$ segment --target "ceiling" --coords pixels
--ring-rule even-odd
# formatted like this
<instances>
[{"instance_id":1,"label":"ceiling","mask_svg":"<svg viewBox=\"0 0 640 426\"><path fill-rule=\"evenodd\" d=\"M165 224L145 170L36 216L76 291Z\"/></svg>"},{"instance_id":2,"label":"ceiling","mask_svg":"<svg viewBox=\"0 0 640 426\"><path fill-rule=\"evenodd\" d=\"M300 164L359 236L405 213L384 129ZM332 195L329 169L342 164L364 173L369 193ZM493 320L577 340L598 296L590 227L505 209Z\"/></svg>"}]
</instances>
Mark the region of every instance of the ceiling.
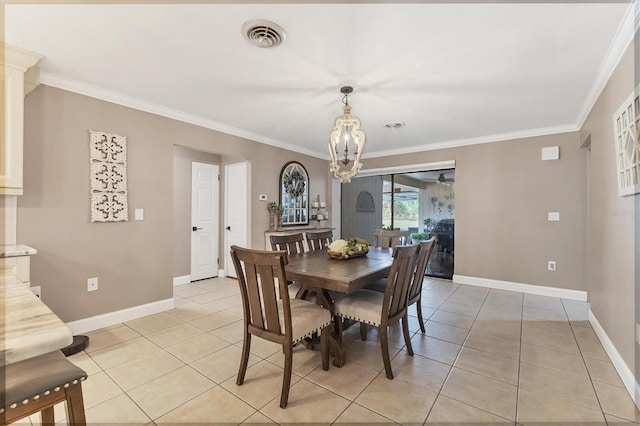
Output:
<instances>
[{"instance_id":1,"label":"ceiling","mask_svg":"<svg viewBox=\"0 0 640 426\"><path fill-rule=\"evenodd\" d=\"M478 2L385 4L301 3L293 1L285 4L6 4L4 18L6 43L41 54L41 79L42 83L327 159L327 140L334 118L342 113L340 87L348 84L355 88L348 100L368 137L363 158L527 136L578 130L630 38L621 28L634 20L627 2ZM285 29L287 41L272 50L251 46L241 35L242 23L254 19L268 19ZM386 122L401 121L407 125L399 130L385 128Z\"/></svg>"}]
</instances>

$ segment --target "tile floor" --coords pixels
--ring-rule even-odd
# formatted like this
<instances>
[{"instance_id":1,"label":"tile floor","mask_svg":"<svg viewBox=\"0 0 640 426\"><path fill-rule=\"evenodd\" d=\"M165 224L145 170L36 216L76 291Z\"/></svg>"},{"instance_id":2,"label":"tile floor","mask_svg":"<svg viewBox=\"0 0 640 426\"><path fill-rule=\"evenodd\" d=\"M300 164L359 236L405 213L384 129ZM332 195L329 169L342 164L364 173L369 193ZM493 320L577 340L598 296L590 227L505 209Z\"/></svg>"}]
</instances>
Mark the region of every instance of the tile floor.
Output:
<instances>
[{"instance_id":1,"label":"tile floor","mask_svg":"<svg viewBox=\"0 0 640 426\"><path fill-rule=\"evenodd\" d=\"M414 357L407 356L399 328L391 333L394 381L385 378L376 330L371 328L367 342L360 341L358 327L353 327L344 334L348 362L341 370L332 366L328 372L322 371L319 353L297 346L294 352L294 370L288 406L284 411L279 406L283 359L280 348L255 337L244 386L235 386L242 341L240 298L236 280L210 279L175 288L176 309L90 333L90 347L70 358L90 374L83 386L87 419L91 424L244 423L294 423L483 424L500 423L523 424L618 424L640 421L640 416L587 319L588 303L462 285L426 277L422 302L427 334L420 333L414 306L410 311ZM56 420L64 419L64 406L56 406ZM38 415L21 422L39 424Z\"/></svg>"}]
</instances>

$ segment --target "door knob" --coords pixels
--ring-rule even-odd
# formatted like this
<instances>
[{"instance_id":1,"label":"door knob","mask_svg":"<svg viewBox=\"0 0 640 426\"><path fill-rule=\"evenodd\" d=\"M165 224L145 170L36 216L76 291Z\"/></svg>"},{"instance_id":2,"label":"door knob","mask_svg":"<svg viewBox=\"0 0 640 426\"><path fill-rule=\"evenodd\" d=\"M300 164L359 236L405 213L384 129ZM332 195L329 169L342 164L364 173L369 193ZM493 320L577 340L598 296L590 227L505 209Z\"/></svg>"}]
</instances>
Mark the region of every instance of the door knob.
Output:
<instances>
[{"instance_id":1,"label":"door knob","mask_svg":"<svg viewBox=\"0 0 640 426\"><path fill-rule=\"evenodd\" d=\"M232 227L228 226L227 225L226 230L230 231L232 229L230 228Z\"/></svg>"},{"instance_id":2,"label":"door knob","mask_svg":"<svg viewBox=\"0 0 640 426\"><path fill-rule=\"evenodd\" d=\"M194 232L198 230L202 230L204 228L193 226L192 228L192 232L193 230Z\"/></svg>"}]
</instances>

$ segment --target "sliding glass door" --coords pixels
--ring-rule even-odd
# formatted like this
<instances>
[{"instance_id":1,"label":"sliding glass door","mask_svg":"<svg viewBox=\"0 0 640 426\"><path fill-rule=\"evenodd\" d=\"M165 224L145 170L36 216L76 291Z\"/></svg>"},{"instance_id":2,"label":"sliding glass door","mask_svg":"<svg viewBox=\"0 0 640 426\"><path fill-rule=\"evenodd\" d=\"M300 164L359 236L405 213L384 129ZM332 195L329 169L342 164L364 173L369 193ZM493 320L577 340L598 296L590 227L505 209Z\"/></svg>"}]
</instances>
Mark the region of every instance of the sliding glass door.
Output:
<instances>
[{"instance_id":1,"label":"sliding glass door","mask_svg":"<svg viewBox=\"0 0 640 426\"><path fill-rule=\"evenodd\" d=\"M428 269L428 275L452 279L453 271L455 223L455 199L454 195L455 169L441 170L354 178L351 183L342 185L342 217L341 228L343 237L357 236L373 242L374 229L395 229L408 231L413 242L435 236L438 242L431 259Z\"/></svg>"}]
</instances>

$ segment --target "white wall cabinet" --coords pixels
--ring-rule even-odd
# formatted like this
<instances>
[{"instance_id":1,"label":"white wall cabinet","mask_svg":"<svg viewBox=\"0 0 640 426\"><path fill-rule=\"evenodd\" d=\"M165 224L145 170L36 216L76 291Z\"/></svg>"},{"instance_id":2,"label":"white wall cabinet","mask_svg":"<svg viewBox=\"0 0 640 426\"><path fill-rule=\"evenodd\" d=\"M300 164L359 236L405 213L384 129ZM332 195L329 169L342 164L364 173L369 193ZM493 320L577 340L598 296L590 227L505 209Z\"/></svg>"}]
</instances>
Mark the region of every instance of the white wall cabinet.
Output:
<instances>
[{"instance_id":1,"label":"white wall cabinet","mask_svg":"<svg viewBox=\"0 0 640 426\"><path fill-rule=\"evenodd\" d=\"M24 103L25 89L32 90L35 86L31 77L29 84L25 85L25 73L31 68L35 66L42 56L4 44L0 44L0 68L2 75L0 86L0 94L3 100L3 107L0 119L0 195L23 195L23 146L24 124ZM30 71L29 78L34 74Z\"/></svg>"}]
</instances>

